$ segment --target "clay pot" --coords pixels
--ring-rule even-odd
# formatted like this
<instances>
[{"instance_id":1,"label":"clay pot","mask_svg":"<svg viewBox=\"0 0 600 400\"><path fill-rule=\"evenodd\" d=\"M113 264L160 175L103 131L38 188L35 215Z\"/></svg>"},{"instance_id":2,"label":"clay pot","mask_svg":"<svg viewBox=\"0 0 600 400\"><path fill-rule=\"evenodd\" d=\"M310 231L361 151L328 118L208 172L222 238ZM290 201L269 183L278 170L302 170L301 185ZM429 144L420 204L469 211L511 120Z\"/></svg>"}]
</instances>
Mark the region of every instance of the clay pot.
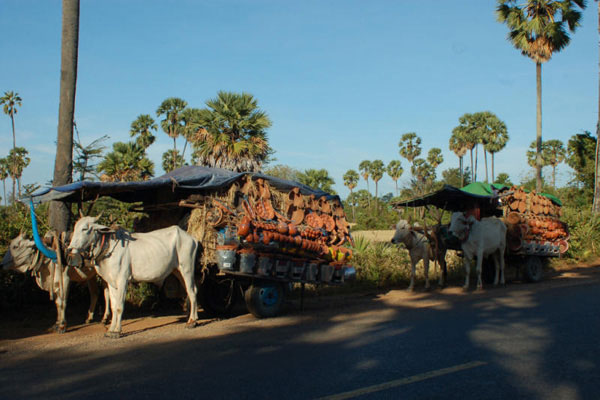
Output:
<instances>
[{"instance_id":1,"label":"clay pot","mask_svg":"<svg viewBox=\"0 0 600 400\"><path fill-rule=\"evenodd\" d=\"M294 239L294 242L297 246L301 246L302 242L302 238L300 236L296 236L292 239Z\"/></svg>"},{"instance_id":2,"label":"clay pot","mask_svg":"<svg viewBox=\"0 0 600 400\"><path fill-rule=\"evenodd\" d=\"M249 234L250 230L250 224L248 223L242 223L238 226L237 235L241 237L245 237Z\"/></svg>"},{"instance_id":3,"label":"clay pot","mask_svg":"<svg viewBox=\"0 0 600 400\"><path fill-rule=\"evenodd\" d=\"M268 231L264 231L266 232L263 232L263 243L266 245L268 245L270 242L272 238L272 233Z\"/></svg>"},{"instance_id":4,"label":"clay pot","mask_svg":"<svg viewBox=\"0 0 600 400\"><path fill-rule=\"evenodd\" d=\"M253 243L254 241L254 235L251 233L247 235L245 239L248 243Z\"/></svg>"},{"instance_id":5,"label":"clay pot","mask_svg":"<svg viewBox=\"0 0 600 400\"><path fill-rule=\"evenodd\" d=\"M285 222L281 221L280 221L277 226L277 231L281 234L286 234L288 231L288 226Z\"/></svg>"},{"instance_id":6,"label":"clay pot","mask_svg":"<svg viewBox=\"0 0 600 400\"><path fill-rule=\"evenodd\" d=\"M288 231L290 235L294 236L298 235L298 229L296 225L292 223L291 222L288 226Z\"/></svg>"}]
</instances>

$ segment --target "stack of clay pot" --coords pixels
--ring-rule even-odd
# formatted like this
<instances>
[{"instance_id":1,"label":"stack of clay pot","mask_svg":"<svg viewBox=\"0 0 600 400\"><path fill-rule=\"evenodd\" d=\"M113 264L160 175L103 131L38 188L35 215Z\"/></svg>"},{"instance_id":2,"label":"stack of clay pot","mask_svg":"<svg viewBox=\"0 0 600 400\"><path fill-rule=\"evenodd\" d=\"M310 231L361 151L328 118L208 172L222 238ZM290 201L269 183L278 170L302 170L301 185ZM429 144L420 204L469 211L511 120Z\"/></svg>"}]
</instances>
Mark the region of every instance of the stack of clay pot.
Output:
<instances>
[{"instance_id":1,"label":"stack of clay pot","mask_svg":"<svg viewBox=\"0 0 600 400\"><path fill-rule=\"evenodd\" d=\"M241 205L236 213L239 218L236 231L242 245L260 252L268 251L281 252L297 257L320 258L333 262L347 261L351 256L351 250L343 245L351 245L351 239L344 211L338 199L328 200L326 196L317 198L313 195L302 195L299 188L295 187L284 198L279 211L274 205L274 200L267 180L259 179L255 181L248 180L242 188Z\"/></svg>"},{"instance_id":2,"label":"stack of clay pot","mask_svg":"<svg viewBox=\"0 0 600 400\"><path fill-rule=\"evenodd\" d=\"M510 250L518 251L524 243L549 243L560 248L561 253L567 250L568 229L566 224L558 219L562 214L561 207L553 203L549 198L537 194L533 191L528 193L521 188L513 188L510 195L504 197L502 201L504 208L505 221L507 225L507 244Z\"/></svg>"}]
</instances>

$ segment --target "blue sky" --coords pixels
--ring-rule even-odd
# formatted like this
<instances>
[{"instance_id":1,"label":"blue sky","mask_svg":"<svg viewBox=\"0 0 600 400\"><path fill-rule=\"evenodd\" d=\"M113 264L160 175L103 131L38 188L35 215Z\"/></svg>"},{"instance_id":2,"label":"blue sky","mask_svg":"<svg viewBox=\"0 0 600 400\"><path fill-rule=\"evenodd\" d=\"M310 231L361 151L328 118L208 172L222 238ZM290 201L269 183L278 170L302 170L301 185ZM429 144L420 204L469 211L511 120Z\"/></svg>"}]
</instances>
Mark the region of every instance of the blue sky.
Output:
<instances>
[{"instance_id":1,"label":"blue sky","mask_svg":"<svg viewBox=\"0 0 600 400\"><path fill-rule=\"evenodd\" d=\"M535 136L535 65L506 41L507 28L495 21L495 0L298 1L220 0L209 1L123 0L81 0L78 81L75 116L83 144L109 134L109 143L129 140L130 123L141 113L154 114L160 102L170 96L182 97L193 107L201 107L220 90L252 93L274 122L268 136L278 162L299 169L326 168L336 182L335 188L344 198L348 193L341 176L365 159L401 160L405 171L400 184L409 182L409 164L398 155L401 134L414 131L423 139L424 154L432 147L441 147L445 160L437 171L459 166L457 157L448 150L448 140L462 113L490 110L507 123L510 139L505 149L496 155L496 172L506 172L517 182L532 173L526 162L525 152ZM16 116L17 145L28 148L32 161L23 176L23 183L45 183L52 178L56 136L60 67L61 2L57 0L0 0L0 55L0 92L16 90L24 100ZM543 138L566 141L575 133L595 130L598 102L598 57L597 4L590 2L571 44L543 67ZM156 175L162 174L161 155L173 142L160 131L157 142L149 148L149 157L156 163ZM13 142L9 117L0 114L0 156L6 156ZM379 194L394 191L393 181L386 175L380 182ZM560 182L569 180L570 169L564 164L557 169ZM485 174L480 160L479 177ZM367 188L363 179L357 188Z\"/></svg>"}]
</instances>

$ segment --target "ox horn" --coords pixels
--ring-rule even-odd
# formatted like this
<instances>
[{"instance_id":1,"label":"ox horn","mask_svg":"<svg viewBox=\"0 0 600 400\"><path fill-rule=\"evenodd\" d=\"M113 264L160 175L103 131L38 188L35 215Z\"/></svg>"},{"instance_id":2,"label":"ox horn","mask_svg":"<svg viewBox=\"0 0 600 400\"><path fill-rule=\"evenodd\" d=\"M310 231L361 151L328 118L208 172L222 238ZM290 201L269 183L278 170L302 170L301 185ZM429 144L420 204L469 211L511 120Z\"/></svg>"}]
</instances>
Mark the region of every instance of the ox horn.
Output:
<instances>
[{"instance_id":1,"label":"ox horn","mask_svg":"<svg viewBox=\"0 0 600 400\"><path fill-rule=\"evenodd\" d=\"M57 253L47 248L43 243L39 235L36 217L35 215L33 202L30 198L30 211L32 224L32 228L34 240L36 246L44 255L50 259L55 262L57 261Z\"/></svg>"},{"instance_id":2,"label":"ox horn","mask_svg":"<svg viewBox=\"0 0 600 400\"><path fill-rule=\"evenodd\" d=\"M86 217L85 216L83 213L81 208L79 208L79 214L80 218Z\"/></svg>"}]
</instances>

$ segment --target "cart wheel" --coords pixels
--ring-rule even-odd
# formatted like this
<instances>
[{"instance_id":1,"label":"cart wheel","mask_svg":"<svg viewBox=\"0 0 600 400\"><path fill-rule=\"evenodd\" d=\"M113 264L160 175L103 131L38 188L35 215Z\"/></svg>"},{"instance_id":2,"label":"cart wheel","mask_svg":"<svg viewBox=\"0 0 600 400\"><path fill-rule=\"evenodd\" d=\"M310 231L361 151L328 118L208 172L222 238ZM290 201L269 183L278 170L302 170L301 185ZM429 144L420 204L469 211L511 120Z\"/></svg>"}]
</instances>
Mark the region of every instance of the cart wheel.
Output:
<instances>
[{"instance_id":1,"label":"cart wheel","mask_svg":"<svg viewBox=\"0 0 600 400\"><path fill-rule=\"evenodd\" d=\"M284 295L284 291L281 284L273 283L255 283L246 290L245 295L246 304L249 312L258 318L265 318L274 317L278 315L282 308Z\"/></svg>"},{"instance_id":2,"label":"cart wheel","mask_svg":"<svg viewBox=\"0 0 600 400\"><path fill-rule=\"evenodd\" d=\"M543 264L539 256L528 256L525 260L523 265L524 269L525 281L534 283L542 280L543 272Z\"/></svg>"},{"instance_id":3,"label":"cart wheel","mask_svg":"<svg viewBox=\"0 0 600 400\"><path fill-rule=\"evenodd\" d=\"M198 288L198 302L206 313L213 317L228 317L239 299L239 286L234 279L226 277L207 276Z\"/></svg>"}]
</instances>

